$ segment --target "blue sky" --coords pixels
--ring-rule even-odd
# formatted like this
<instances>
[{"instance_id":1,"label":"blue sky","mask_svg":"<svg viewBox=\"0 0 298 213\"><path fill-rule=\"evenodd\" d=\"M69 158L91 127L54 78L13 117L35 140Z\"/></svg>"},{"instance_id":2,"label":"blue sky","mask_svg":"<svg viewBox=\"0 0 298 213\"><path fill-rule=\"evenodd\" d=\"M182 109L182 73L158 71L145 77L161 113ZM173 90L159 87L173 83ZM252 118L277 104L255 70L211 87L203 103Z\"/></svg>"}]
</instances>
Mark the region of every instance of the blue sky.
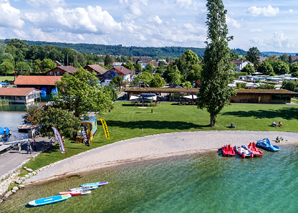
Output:
<instances>
[{"instance_id":1,"label":"blue sky","mask_svg":"<svg viewBox=\"0 0 298 213\"><path fill-rule=\"evenodd\" d=\"M91 0L87 1L71 0L0 0L0 39L11 38L16 38L28 40L61 42L107 44L114 45L121 44L125 46L153 46L157 47L165 46L203 47L206 39L206 1L200 0ZM298 52L296 39L298 35L297 31L298 15L298 1L290 0L279 1L245 0L240 1L222 0L228 12L227 17L227 22L230 35L234 35L234 40L229 43L230 48L240 48L246 50L256 45L260 51Z\"/></svg>"}]
</instances>

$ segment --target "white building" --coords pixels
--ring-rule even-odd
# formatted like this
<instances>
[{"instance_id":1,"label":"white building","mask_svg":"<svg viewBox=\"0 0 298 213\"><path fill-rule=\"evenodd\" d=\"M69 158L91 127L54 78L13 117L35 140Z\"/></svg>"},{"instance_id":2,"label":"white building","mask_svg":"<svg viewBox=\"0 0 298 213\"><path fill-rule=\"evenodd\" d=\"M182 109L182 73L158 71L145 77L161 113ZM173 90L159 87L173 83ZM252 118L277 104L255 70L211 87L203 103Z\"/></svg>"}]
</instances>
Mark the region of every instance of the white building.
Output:
<instances>
[{"instance_id":1,"label":"white building","mask_svg":"<svg viewBox=\"0 0 298 213\"><path fill-rule=\"evenodd\" d=\"M241 71L247 64L251 64L253 66L255 65L251 62L247 60L233 60L232 63L234 63L236 66L237 67L236 72L241 72Z\"/></svg>"}]
</instances>

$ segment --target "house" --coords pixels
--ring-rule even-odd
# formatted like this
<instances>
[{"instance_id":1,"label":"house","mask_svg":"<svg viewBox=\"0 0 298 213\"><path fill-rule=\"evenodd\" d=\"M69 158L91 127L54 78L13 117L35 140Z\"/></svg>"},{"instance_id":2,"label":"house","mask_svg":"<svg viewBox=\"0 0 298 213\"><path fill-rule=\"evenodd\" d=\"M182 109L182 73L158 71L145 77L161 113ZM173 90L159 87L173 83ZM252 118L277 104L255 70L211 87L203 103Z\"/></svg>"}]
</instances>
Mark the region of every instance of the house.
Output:
<instances>
[{"instance_id":1,"label":"house","mask_svg":"<svg viewBox=\"0 0 298 213\"><path fill-rule=\"evenodd\" d=\"M241 72L241 71L247 64L251 64L253 66L255 65L251 62L247 60L233 60L232 63L234 63L236 66L237 67L236 72Z\"/></svg>"},{"instance_id":2,"label":"house","mask_svg":"<svg viewBox=\"0 0 298 213\"><path fill-rule=\"evenodd\" d=\"M269 58L267 57L259 57L258 62L260 64Z\"/></svg>"},{"instance_id":3,"label":"house","mask_svg":"<svg viewBox=\"0 0 298 213\"><path fill-rule=\"evenodd\" d=\"M106 72L105 71L104 78L106 80L111 80L116 76L121 76L123 81L127 81L126 80L129 82L131 81L134 73L132 70L128 70L128 69L122 66L118 66L113 68L112 68Z\"/></svg>"},{"instance_id":4,"label":"house","mask_svg":"<svg viewBox=\"0 0 298 213\"><path fill-rule=\"evenodd\" d=\"M298 60L298 56L291 56L293 62L297 62Z\"/></svg>"},{"instance_id":5,"label":"house","mask_svg":"<svg viewBox=\"0 0 298 213\"><path fill-rule=\"evenodd\" d=\"M53 69L46 72L46 75L49 76L62 76L66 73L72 74L72 73L76 72L77 68L76 68L72 66L57 66L57 67Z\"/></svg>"},{"instance_id":6,"label":"house","mask_svg":"<svg viewBox=\"0 0 298 213\"><path fill-rule=\"evenodd\" d=\"M83 68L85 69L92 73L93 72L95 72L97 75L98 79L102 82L104 81L104 73L108 72L107 71L106 69L99 65L95 64L96 65L87 65Z\"/></svg>"},{"instance_id":7,"label":"house","mask_svg":"<svg viewBox=\"0 0 298 213\"><path fill-rule=\"evenodd\" d=\"M155 61L151 61L150 63L152 64L154 68L158 67L159 66L159 62Z\"/></svg>"},{"instance_id":8,"label":"house","mask_svg":"<svg viewBox=\"0 0 298 213\"><path fill-rule=\"evenodd\" d=\"M51 93L52 90L55 89L55 82L57 81L61 81L62 76L18 76L14 83L17 87L18 88L35 88L39 90L43 90L47 92L47 93Z\"/></svg>"},{"instance_id":9,"label":"house","mask_svg":"<svg viewBox=\"0 0 298 213\"><path fill-rule=\"evenodd\" d=\"M40 102L40 95L41 91L34 88L0 88L0 99L4 99L9 100L10 103L19 104L29 104L39 100Z\"/></svg>"}]
</instances>

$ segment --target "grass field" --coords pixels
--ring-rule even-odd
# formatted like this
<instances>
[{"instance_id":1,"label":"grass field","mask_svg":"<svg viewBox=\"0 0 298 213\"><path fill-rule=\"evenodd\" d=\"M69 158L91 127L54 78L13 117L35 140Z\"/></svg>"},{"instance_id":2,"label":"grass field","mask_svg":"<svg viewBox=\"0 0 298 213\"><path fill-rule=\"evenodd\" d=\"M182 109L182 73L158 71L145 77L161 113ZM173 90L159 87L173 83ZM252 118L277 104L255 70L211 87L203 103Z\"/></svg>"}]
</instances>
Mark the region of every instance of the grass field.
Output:
<instances>
[{"instance_id":1,"label":"grass field","mask_svg":"<svg viewBox=\"0 0 298 213\"><path fill-rule=\"evenodd\" d=\"M255 104L235 104L225 107L218 116L215 127L209 127L209 115L206 110L199 110L195 105L185 105L181 106L171 103L163 103L159 104L155 107L149 107L145 109L138 108L137 106L131 106L130 102L116 102L114 110L110 113L103 116L107 123L110 135L110 140L105 139L104 133L100 121L98 123L98 130L94 140L91 142L90 147L76 143L70 140L66 140L65 144L66 150L66 154L61 154L57 144L53 150L45 152L40 155L33 161L28 162L25 166L33 169L37 169L41 167L74 155L84 151L118 141L131 138L155 134L184 131L194 131L225 130L236 131L233 129L228 129L227 126L233 122L237 130L264 131L285 131L298 132L298 106L292 105L277 105ZM278 122L282 121L284 125L281 127L271 127L272 121ZM153 113L150 112L153 108Z\"/></svg>"},{"instance_id":2,"label":"grass field","mask_svg":"<svg viewBox=\"0 0 298 213\"><path fill-rule=\"evenodd\" d=\"M0 82L2 82L6 80L10 81L14 81L14 76L0 76Z\"/></svg>"}]
</instances>

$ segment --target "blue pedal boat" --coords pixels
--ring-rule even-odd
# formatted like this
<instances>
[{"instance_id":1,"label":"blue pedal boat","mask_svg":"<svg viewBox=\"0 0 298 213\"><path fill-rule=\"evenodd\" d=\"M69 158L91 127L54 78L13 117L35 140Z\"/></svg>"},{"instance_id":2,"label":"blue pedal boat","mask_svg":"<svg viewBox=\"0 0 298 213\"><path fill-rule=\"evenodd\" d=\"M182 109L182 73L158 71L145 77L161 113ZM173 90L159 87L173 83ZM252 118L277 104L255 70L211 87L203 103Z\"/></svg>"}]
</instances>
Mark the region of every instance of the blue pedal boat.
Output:
<instances>
[{"instance_id":1,"label":"blue pedal boat","mask_svg":"<svg viewBox=\"0 0 298 213\"><path fill-rule=\"evenodd\" d=\"M279 149L281 148L276 145L272 145L269 139L267 138L263 138L265 139L259 140L257 141L256 146L259 147L260 147L269 151L275 152L281 150Z\"/></svg>"}]
</instances>

